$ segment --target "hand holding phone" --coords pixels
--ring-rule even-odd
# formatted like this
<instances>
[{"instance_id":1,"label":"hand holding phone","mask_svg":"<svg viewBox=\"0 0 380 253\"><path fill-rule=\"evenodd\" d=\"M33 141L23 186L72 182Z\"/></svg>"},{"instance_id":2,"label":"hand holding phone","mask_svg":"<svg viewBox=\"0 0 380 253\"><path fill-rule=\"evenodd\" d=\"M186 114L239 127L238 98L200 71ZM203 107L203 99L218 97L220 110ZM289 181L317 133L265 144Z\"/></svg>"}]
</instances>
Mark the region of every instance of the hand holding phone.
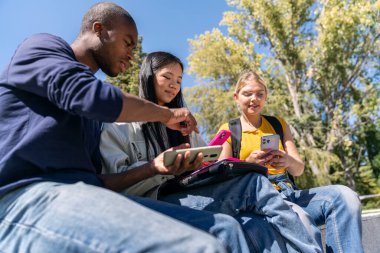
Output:
<instances>
[{"instance_id":1,"label":"hand holding phone","mask_svg":"<svg viewBox=\"0 0 380 253\"><path fill-rule=\"evenodd\" d=\"M164 152L164 164L165 166L169 166L173 164L178 154L180 154L184 155L186 151L190 151L190 156L189 161L192 162L195 160L198 153L202 153L203 155L203 160L206 161L216 161L218 158L222 150L222 146L220 145L216 145L218 146L207 146L194 148L182 149L175 150L169 151Z\"/></svg>"}]
</instances>

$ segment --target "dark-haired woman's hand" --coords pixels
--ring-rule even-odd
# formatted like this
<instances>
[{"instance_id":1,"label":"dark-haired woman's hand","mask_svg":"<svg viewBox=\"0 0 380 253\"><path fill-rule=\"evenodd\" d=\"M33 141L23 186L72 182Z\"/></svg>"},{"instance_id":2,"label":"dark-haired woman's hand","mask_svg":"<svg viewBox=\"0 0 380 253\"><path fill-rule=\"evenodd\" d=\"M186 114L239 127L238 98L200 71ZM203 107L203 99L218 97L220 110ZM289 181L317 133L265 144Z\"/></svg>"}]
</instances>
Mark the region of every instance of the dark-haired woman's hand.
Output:
<instances>
[{"instance_id":1,"label":"dark-haired woman's hand","mask_svg":"<svg viewBox=\"0 0 380 253\"><path fill-rule=\"evenodd\" d=\"M200 168L202 164L203 160L203 156L200 152L194 162L190 162L190 153L188 150L184 155L180 154L177 155L175 160L173 164L169 166L164 166L164 152L157 156L151 163L151 169L153 170L153 174L172 175L179 175L187 171L191 171ZM168 151L178 149L182 149L189 148L191 145L187 144L182 144L178 146L167 150Z\"/></svg>"}]
</instances>

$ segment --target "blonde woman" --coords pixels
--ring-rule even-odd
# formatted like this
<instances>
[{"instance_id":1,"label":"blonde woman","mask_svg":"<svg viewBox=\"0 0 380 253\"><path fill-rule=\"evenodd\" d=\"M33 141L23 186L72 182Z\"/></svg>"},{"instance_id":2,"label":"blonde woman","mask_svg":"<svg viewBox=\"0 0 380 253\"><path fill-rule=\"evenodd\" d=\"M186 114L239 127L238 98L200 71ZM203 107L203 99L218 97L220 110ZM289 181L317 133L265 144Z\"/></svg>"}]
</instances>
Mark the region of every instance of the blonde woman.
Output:
<instances>
[{"instance_id":1,"label":"blonde woman","mask_svg":"<svg viewBox=\"0 0 380 253\"><path fill-rule=\"evenodd\" d=\"M363 252L361 237L361 205L356 193L346 186L338 185L332 185L303 190L297 189L287 175L300 176L304 170L304 164L298 152L288 125L281 117L275 117L281 126L283 133L283 140L279 146L279 150L260 150L261 137L265 135L276 134L275 129L266 116L261 113L266 103L268 95L268 89L263 79L253 71L245 71L239 78L235 88L234 99L240 110L241 114L239 119L234 121L241 125L241 136L232 138L241 138L240 143L232 142L231 137L223 146L223 150L220 159L234 156L242 160L263 165L268 167L269 177L272 183L281 193L294 209L300 211L299 206L312 218L316 225L326 224L326 252ZM220 128L228 130L234 126L225 122ZM240 152L234 155L233 150L237 151L235 145L240 145Z\"/></svg>"}]
</instances>

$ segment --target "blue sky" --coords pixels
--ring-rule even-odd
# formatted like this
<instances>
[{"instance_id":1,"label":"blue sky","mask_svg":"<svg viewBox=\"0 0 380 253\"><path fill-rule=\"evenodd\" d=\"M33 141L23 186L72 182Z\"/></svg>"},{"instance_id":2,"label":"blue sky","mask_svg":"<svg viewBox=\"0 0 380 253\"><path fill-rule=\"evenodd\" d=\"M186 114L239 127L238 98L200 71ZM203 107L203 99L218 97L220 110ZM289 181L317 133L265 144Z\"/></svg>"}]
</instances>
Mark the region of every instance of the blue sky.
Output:
<instances>
[{"instance_id":1,"label":"blue sky","mask_svg":"<svg viewBox=\"0 0 380 253\"><path fill-rule=\"evenodd\" d=\"M224 0L125 0L123 1L112 1L128 10L134 18L138 27L139 35L143 37L143 51L148 52L161 50L171 52L177 56L187 65L187 57L189 53L189 47L188 40L218 26L224 12L230 9ZM0 70L4 69L18 45L27 37L35 33L46 32L60 36L70 43L74 40L78 33L82 16L91 6L100 1L88 0L63 0L59 1L45 0L0 0L0 21L3 30L0 45ZM183 81L183 86L188 87L195 84L194 78L185 74ZM98 73L98 77L103 79L104 75Z\"/></svg>"}]
</instances>

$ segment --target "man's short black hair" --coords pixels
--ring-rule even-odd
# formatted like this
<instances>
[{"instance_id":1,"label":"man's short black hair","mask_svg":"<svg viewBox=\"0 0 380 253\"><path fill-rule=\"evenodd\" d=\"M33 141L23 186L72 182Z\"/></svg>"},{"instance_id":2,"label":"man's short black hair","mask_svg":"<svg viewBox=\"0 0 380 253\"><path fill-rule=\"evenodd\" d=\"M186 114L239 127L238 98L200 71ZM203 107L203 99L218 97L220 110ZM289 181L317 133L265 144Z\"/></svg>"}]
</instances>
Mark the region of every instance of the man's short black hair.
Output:
<instances>
[{"instance_id":1,"label":"man's short black hair","mask_svg":"<svg viewBox=\"0 0 380 253\"><path fill-rule=\"evenodd\" d=\"M108 28L112 28L112 24L118 17L123 17L129 22L136 26L135 22L129 13L123 8L113 3L107 2L102 2L96 4L89 9L84 16L82 22L80 30L80 34L84 34L86 32L91 30L94 22L99 22Z\"/></svg>"}]
</instances>

